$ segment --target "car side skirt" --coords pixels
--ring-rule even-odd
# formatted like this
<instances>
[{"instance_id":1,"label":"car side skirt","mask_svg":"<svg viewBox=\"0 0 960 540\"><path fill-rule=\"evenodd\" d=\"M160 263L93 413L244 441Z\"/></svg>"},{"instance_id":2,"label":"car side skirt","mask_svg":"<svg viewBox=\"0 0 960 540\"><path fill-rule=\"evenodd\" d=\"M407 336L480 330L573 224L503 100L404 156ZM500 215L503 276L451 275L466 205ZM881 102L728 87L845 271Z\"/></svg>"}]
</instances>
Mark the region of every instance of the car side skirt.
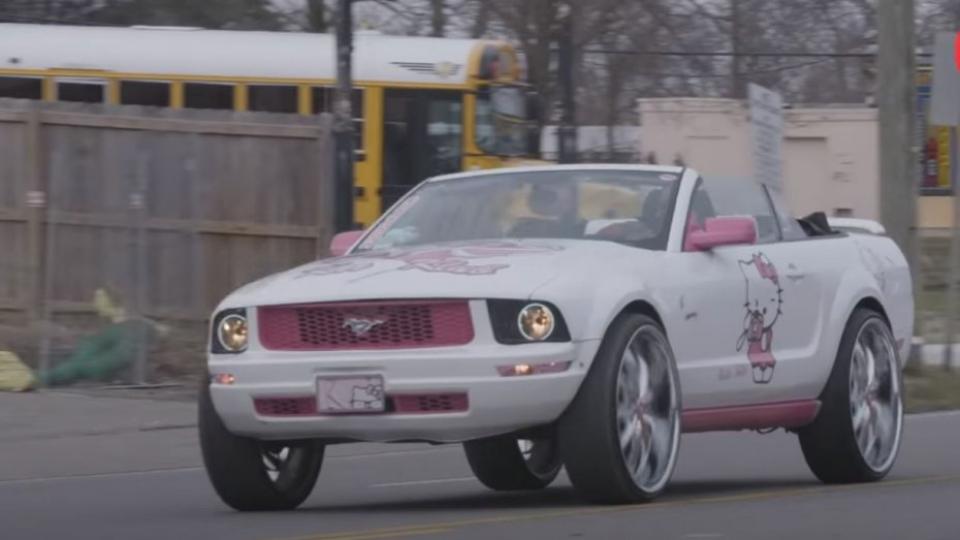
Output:
<instances>
[{"instance_id":1,"label":"car side skirt","mask_svg":"<svg viewBox=\"0 0 960 540\"><path fill-rule=\"evenodd\" d=\"M798 428L813 422L821 406L820 400L798 400L750 405L713 408L690 409L682 411L682 431L689 433L697 432L775 428Z\"/></svg>"}]
</instances>

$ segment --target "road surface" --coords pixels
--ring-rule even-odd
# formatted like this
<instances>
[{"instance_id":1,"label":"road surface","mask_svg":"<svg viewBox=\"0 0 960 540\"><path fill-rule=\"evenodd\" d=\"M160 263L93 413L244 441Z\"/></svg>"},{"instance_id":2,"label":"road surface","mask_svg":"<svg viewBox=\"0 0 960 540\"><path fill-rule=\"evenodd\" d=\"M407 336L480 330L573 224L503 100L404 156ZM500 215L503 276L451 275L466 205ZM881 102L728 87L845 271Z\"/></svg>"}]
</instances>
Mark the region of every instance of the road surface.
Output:
<instances>
[{"instance_id":1,"label":"road surface","mask_svg":"<svg viewBox=\"0 0 960 540\"><path fill-rule=\"evenodd\" d=\"M13 455L14 445L0 445L0 463L20 462L17 470L0 471L0 505L0 539L138 539L183 540L195 538L357 540L404 538L469 539L557 539L574 538L717 539L960 539L960 412L907 416L904 443L899 462L888 479L878 484L828 487L818 483L806 469L795 436L781 432L765 435L742 433L685 435L677 471L668 493L656 503L623 507L590 506L579 501L563 475L550 489L535 493L502 494L489 491L472 478L459 446L393 445L345 445L330 449L314 494L300 510L282 513L240 514L227 509L216 498L199 466L194 429L177 425L140 434L141 440L125 444L123 436L104 434L88 436L84 446L53 437L35 443L31 456ZM55 474L61 461L70 464L81 450L86 459L103 454L102 474L88 464L82 474ZM147 470L143 463L169 464L176 455L183 455L178 467ZM127 470L117 466L126 454L140 469Z\"/></svg>"}]
</instances>

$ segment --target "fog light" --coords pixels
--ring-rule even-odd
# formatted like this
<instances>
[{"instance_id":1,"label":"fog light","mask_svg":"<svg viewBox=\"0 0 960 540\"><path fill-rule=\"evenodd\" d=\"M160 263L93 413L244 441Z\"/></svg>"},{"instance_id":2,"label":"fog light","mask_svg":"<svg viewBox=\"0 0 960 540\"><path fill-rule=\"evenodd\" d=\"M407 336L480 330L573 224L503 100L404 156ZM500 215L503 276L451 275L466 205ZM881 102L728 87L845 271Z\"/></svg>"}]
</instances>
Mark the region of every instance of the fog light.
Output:
<instances>
[{"instance_id":1,"label":"fog light","mask_svg":"<svg viewBox=\"0 0 960 540\"><path fill-rule=\"evenodd\" d=\"M227 385L231 385L235 383L236 379L234 375L229 373L219 373L212 376L212 382L216 384Z\"/></svg>"},{"instance_id":2,"label":"fog light","mask_svg":"<svg viewBox=\"0 0 960 540\"><path fill-rule=\"evenodd\" d=\"M496 369L501 376L523 376L562 372L567 370L571 364L570 360L562 362L552 362L533 364L519 363L521 364L498 366Z\"/></svg>"}]
</instances>

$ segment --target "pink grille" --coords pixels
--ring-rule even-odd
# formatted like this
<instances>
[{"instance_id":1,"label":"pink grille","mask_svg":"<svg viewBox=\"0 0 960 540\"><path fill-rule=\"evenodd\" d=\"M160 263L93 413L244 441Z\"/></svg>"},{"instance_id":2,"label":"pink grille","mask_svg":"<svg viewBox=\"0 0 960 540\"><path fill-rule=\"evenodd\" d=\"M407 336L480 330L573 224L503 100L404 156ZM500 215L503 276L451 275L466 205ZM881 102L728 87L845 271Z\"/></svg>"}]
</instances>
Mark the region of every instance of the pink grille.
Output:
<instances>
[{"instance_id":1,"label":"pink grille","mask_svg":"<svg viewBox=\"0 0 960 540\"><path fill-rule=\"evenodd\" d=\"M467 393L457 393L455 394L434 394L412 395L392 395L395 413L436 413L466 411L468 407Z\"/></svg>"},{"instance_id":2,"label":"pink grille","mask_svg":"<svg viewBox=\"0 0 960 540\"><path fill-rule=\"evenodd\" d=\"M262 346L272 350L328 350L417 348L461 345L471 342L474 334L467 301L401 301L397 302L363 302L259 307L258 312L259 335Z\"/></svg>"},{"instance_id":3,"label":"pink grille","mask_svg":"<svg viewBox=\"0 0 960 540\"><path fill-rule=\"evenodd\" d=\"M316 398L312 397L296 397L292 398L256 398L254 402L256 413L262 416L308 416L317 414L316 402Z\"/></svg>"}]
</instances>

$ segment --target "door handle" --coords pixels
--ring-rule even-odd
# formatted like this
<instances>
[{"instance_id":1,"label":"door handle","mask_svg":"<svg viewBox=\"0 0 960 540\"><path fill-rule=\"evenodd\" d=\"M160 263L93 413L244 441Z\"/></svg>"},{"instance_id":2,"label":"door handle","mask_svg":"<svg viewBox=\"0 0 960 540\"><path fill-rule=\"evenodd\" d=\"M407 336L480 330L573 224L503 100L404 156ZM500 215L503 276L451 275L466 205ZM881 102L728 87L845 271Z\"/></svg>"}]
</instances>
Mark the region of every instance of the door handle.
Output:
<instances>
[{"instance_id":1,"label":"door handle","mask_svg":"<svg viewBox=\"0 0 960 540\"><path fill-rule=\"evenodd\" d=\"M786 276L790 279L796 281L800 280L807 276L805 272L804 272L794 264L790 263L787 268Z\"/></svg>"}]
</instances>

